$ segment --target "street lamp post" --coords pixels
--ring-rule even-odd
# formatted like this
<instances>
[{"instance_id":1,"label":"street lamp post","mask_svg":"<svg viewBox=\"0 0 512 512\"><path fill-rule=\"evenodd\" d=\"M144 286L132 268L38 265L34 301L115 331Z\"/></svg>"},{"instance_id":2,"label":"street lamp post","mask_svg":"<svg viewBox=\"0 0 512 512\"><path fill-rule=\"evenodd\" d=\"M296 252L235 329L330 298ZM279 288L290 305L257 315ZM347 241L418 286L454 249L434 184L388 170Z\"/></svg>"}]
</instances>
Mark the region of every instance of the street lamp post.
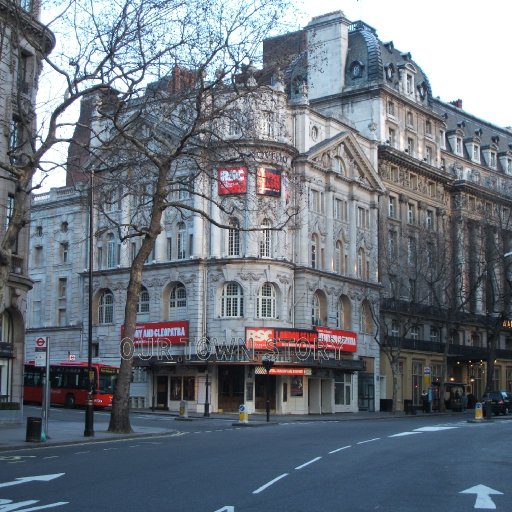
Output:
<instances>
[{"instance_id":1,"label":"street lamp post","mask_svg":"<svg viewBox=\"0 0 512 512\"><path fill-rule=\"evenodd\" d=\"M266 372L265 394L266 396L266 421L269 422L270 420L270 399L269 395L270 381L270 371L274 364L273 360L267 358L262 360L262 363Z\"/></svg>"},{"instance_id":2,"label":"street lamp post","mask_svg":"<svg viewBox=\"0 0 512 512\"><path fill-rule=\"evenodd\" d=\"M90 177L89 202L89 251L88 288L88 382L88 391L85 414L85 422L84 437L94 437L94 418L93 395L94 376L92 368L92 323L93 271L93 207L94 193L93 189L94 185L94 171L91 170Z\"/></svg>"},{"instance_id":3,"label":"street lamp post","mask_svg":"<svg viewBox=\"0 0 512 512\"><path fill-rule=\"evenodd\" d=\"M206 369L205 391L205 396L204 413L204 417L208 417L210 416L209 405L209 394L208 390L210 383L209 384L209 379L208 366Z\"/></svg>"}]
</instances>

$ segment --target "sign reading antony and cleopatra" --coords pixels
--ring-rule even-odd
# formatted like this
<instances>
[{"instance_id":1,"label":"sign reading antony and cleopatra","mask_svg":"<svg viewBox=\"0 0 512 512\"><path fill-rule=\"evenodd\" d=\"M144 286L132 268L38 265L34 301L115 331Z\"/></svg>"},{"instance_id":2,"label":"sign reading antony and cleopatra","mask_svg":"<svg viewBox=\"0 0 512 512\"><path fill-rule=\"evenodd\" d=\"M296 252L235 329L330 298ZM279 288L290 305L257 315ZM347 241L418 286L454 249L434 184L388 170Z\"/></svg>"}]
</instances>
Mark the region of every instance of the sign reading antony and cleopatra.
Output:
<instances>
[{"instance_id":1,"label":"sign reading antony and cleopatra","mask_svg":"<svg viewBox=\"0 0 512 512\"><path fill-rule=\"evenodd\" d=\"M273 350L281 348L299 347L306 345L311 345L326 350L332 350L346 352L357 352L357 335L353 332L320 327L315 330L267 328L246 328L246 347L255 350Z\"/></svg>"},{"instance_id":2,"label":"sign reading antony and cleopatra","mask_svg":"<svg viewBox=\"0 0 512 512\"><path fill-rule=\"evenodd\" d=\"M173 322L160 322L137 324L134 339L134 345L173 345L186 344L188 340L189 330L188 325L188 321L175 321ZM124 324L121 328L121 339L124 335Z\"/></svg>"},{"instance_id":3,"label":"sign reading antony and cleopatra","mask_svg":"<svg viewBox=\"0 0 512 512\"><path fill-rule=\"evenodd\" d=\"M247 192L247 168L242 166L218 168L218 195L242 194Z\"/></svg>"},{"instance_id":4,"label":"sign reading antony and cleopatra","mask_svg":"<svg viewBox=\"0 0 512 512\"><path fill-rule=\"evenodd\" d=\"M260 167L258 167L257 172L257 181L256 188L257 194L264 195L274 196L279 197L281 194L281 171L275 169Z\"/></svg>"}]
</instances>

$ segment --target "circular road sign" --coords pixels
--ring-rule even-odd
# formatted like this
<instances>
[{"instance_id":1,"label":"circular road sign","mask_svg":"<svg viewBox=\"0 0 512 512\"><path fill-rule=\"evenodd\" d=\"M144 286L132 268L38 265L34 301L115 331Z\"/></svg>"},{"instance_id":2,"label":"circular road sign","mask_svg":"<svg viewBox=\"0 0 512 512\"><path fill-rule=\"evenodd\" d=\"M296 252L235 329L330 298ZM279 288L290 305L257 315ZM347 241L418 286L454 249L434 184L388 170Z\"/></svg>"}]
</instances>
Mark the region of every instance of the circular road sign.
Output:
<instances>
[{"instance_id":1,"label":"circular road sign","mask_svg":"<svg viewBox=\"0 0 512 512\"><path fill-rule=\"evenodd\" d=\"M37 339L36 337L36 346L39 348L44 348L46 345L46 338L42 337L38 337Z\"/></svg>"}]
</instances>

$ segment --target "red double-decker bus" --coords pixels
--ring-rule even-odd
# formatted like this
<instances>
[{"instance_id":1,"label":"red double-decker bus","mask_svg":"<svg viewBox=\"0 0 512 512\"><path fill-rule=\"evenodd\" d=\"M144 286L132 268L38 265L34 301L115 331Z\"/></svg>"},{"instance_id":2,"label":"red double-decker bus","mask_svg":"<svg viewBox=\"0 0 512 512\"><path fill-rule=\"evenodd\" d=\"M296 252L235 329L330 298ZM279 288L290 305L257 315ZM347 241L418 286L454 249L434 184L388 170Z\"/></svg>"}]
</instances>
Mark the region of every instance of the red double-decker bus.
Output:
<instances>
[{"instance_id":1,"label":"red double-decker bus","mask_svg":"<svg viewBox=\"0 0 512 512\"><path fill-rule=\"evenodd\" d=\"M86 405L88 392L87 385L88 364L84 362L79 363L65 362L50 365L50 383L51 387L50 398L50 404L61 405L70 408ZM103 408L111 406L114 388L119 371L117 367L97 363L93 363L92 368L94 375L93 395L94 407ZM24 403L42 403L45 368L36 366L32 364L26 364L24 370Z\"/></svg>"}]
</instances>

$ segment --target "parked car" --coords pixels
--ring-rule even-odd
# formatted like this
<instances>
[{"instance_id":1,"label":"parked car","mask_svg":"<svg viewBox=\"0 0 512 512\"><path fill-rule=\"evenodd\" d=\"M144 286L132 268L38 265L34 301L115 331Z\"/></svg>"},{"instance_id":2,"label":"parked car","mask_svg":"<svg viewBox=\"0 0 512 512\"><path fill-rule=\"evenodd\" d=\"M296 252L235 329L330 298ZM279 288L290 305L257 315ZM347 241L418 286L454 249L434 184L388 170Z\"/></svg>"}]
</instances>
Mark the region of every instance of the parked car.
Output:
<instances>
[{"instance_id":1,"label":"parked car","mask_svg":"<svg viewBox=\"0 0 512 512\"><path fill-rule=\"evenodd\" d=\"M482 396L482 404L483 404L490 399L491 405L491 409L492 413L496 415L501 414L505 415L509 414L512 410L512 394L507 391L493 391Z\"/></svg>"}]
</instances>

